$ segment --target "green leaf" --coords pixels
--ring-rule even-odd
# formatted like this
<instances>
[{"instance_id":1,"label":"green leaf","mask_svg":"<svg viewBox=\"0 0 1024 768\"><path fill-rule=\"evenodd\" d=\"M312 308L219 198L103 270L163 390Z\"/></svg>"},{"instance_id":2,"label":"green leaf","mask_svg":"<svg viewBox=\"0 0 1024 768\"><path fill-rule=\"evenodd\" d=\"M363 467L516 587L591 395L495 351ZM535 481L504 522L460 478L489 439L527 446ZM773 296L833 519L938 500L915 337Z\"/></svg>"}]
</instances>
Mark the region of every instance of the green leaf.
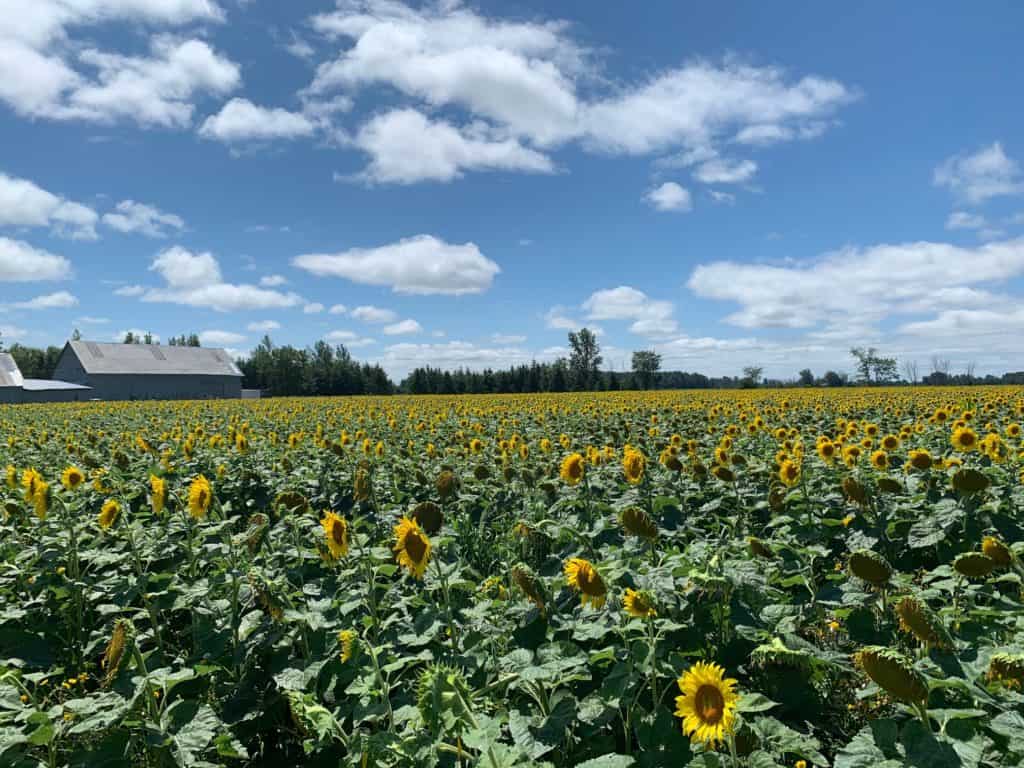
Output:
<instances>
[{"instance_id":1,"label":"green leaf","mask_svg":"<svg viewBox=\"0 0 1024 768\"><path fill-rule=\"evenodd\" d=\"M759 693L744 693L740 698L737 707L738 711L745 713L753 713L766 711L778 705L778 703L771 700Z\"/></svg>"},{"instance_id":2,"label":"green leaf","mask_svg":"<svg viewBox=\"0 0 1024 768\"><path fill-rule=\"evenodd\" d=\"M575 768L628 768L635 764L635 759L630 756L615 754L608 754L576 764Z\"/></svg>"}]
</instances>

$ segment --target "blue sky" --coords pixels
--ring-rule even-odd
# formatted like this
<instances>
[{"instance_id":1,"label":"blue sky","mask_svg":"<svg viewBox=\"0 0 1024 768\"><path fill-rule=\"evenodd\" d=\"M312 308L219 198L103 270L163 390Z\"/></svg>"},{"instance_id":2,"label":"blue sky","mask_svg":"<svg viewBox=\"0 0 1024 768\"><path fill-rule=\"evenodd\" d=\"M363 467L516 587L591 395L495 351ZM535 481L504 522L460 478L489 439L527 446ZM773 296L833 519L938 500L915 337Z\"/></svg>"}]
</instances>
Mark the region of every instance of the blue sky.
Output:
<instances>
[{"instance_id":1,"label":"blue sky","mask_svg":"<svg viewBox=\"0 0 1024 768\"><path fill-rule=\"evenodd\" d=\"M160 336L199 332L206 344L245 353L268 331L275 342L306 345L325 337L401 376L414 365L492 367L561 355L568 328L598 327L609 366L624 369L632 349L657 348L669 367L731 375L750 363L785 378L801 368L850 370L848 347L868 343L928 370L934 354L985 373L1021 369L1024 279L1024 106L1014 91L1024 60L1019 38L1024 9L1012 2L987 4L983 15L955 3L800 5L642 3L542 2L435 3L225 0L0 0L0 327L5 343L60 344L77 326L86 338L112 339L133 328Z\"/></svg>"}]
</instances>

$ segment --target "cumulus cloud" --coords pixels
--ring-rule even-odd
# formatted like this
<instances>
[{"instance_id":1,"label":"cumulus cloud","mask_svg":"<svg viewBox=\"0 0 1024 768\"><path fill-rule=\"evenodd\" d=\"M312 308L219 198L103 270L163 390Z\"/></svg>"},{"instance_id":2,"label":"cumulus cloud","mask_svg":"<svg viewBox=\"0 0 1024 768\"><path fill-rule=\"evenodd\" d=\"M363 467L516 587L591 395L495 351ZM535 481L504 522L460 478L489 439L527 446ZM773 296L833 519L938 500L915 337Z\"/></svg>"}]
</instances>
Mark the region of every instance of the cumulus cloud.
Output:
<instances>
[{"instance_id":1,"label":"cumulus cloud","mask_svg":"<svg viewBox=\"0 0 1024 768\"><path fill-rule=\"evenodd\" d=\"M845 249L827 254L803 266L780 266L723 261L697 266L687 284L700 297L737 303L740 309L726 318L727 322L744 327L808 328L825 323L842 324L847 318L872 323L891 315L933 311L956 306L987 304L994 300L994 295L978 286L996 284L1024 273L1024 237L970 248L935 242L916 242Z\"/></svg>"},{"instance_id":2,"label":"cumulus cloud","mask_svg":"<svg viewBox=\"0 0 1024 768\"><path fill-rule=\"evenodd\" d=\"M233 98L216 114L206 118L199 130L199 136L227 143L249 141L264 141L276 139L292 139L311 136L315 129L314 123L303 114L289 111L282 108L271 108L259 106L244 98Z\"/></svg>"},{"instance_id":3,"label":"cumulus cloud","mask_svg":"<svg viewBox=\"0 0 1024 768\"><path fill-rule=\"evenodd\" d=\"M318 314L323 312L325 308L323 304L318 302L314 302L308 303L303 307L303 314Z\"/></svg>"},{"instance_id":4,"label":"cumulus cloud","mask_svg":"<svg viewBox=\"0 0 1024 768\"><path fill-rule=\"evenodd\" d=\"M71 264L66 258L32 246L22 241L0 237L0 282L23 282L61 280L69 278L72 274Z\"/></svg>"},{"instance_id":5,"label":"cumulus cloud","mask_svg":"<svg viewBox=\"0 0 1024 768\"><path fill-rule=\"evenodd\" d=\"M371 338L361 336L351 331L345 330L332 330L323 337L327 342L342 344L346 346L355 348L368 346L374 344L375 340Z\"/></svg>"},{"instance_id":6,"label":"cumulus cloud","mask_svg":"<svg viewBox=\"0 0 1024 768\"><path fill-rule=\"evenodd\" d=\"M49 227L54 234L72 239L93 240L97 238L95 227L98 216L95 211L84 205L66 199L43 189L31 181L6 175L0 171L0 226L23 227Z\"/></svg>"},{"instance_id":7,"label":"cumulus cloud","mask_svg":"<svg viewBox=\"0 0 1024 768\"><path fill-rule=\"evenodd\" d=\"M293 307L304 302L300 296L247 284L233 284L224 281L219 263L210 252L193 253L179 246L175 246L160 253L153 261L150 269L158 273L165 281L165 287L146 289L141 297L143 301L171 303L188 306L208 308L222 312Z\"/></svg>"},{"instance_id":8,"label":"cumulus cloud","mask_svg":"<svg viewBox=\"0 0 1024 768\"><path fill-rule=\"evenodd\" d=\"M414 319L406 319L396 323L390 324L383 327L382 332L386 335L392 336L397 335L420 334L423 330L422 326Z\"/></svg>"},{"instance_id":9,"label":"cumulus cloud","mask_svg":"<svg viewBox=\"0 0 1024 768\"><path fill-rule=\"evenodd\" d=\"M115 295L125 297L132 297L141 296L146 290L142 285L128 285L117 288L113 292Z\"/></svg>"},{"instance_id":10,"label":"cumulus cloud","mask_svg":"<svg viewBox=\"0 0 1024 768\"><path fill-rule=\"evenodd\" d=\"M52 293L38 296L30 300L15 303L10 305L16 309L31 310L60 309L73 307L78 304L78 298L66 291L59 291Z\"/></svg>"},{"instance_id":11,"label":"cumulus cloud","mask_svg":"<svg viewBox=\"0 0 1024 768\"><path fill-rule=\"evenodd\" d=\"M1001 143L995 142L972 153L961 153L948 158L933 171L934 185L947 187L959 198L970 204L980 204L991 198L999 196L1018 195L1024 193L1024 184L1018 164L1004 153Z\"/></svg>"},{"instance_id":12,"label":"cumulus cloud","mask_svg":"<svg viewBox=\"0 0 1024 768\"><path fill-rule=\"evenodd\" d=\"M654 188L645 195L645 200L658 211L692 211L692 202L690 192L675 182L666 182Z\"/></svg>"},{"instance_id":13,"label":"cumulus cloud","mask_svg":"<svg viewBox=\"0 0 1024 768\"><path fill-rule=\"evenodd\" d=\"M748 181L757 172L757 164L749 160L730 160L722 158L715 158L700 164L694 172L694 178L703 183L710 184L730 184Z\"/></svg>"},{"instance_id":14,"label":"cumulus cloud","mask_svg":"<svg viewBox=\"0 0 1024 768\"><path fill-rule=\"evenodd\" d=\"M527 339L526 335L510 334L504 334L496 333L491 335L491 341L496 344L503 345L517 345L525 343Z\"/></svg>"},{"instance_id":15,"label":"cumulus cloud","mask_svg":"<svg viewBox=\"0 0 1024 768\"><path fill-rule=\"evenodd\" d=\"M944 227L948 230L967 229L981 229L987 226L987 222L984 216L961 211L954 211L948 217Z\"/></svg>"},{"instance_id":16,"label":"cumulus cloud","mask_svg":"<svg viewBox=\"0 0 1024 768\"><path fill-rule=\"evenodd\" d=\"M278 287L287 284L287 280L284 276L277 274L262 276L259 281L260 286L265 287Z\"/></svg>"},{"instance_id":17,"label":"cumulus cloud","mask_svg":"<svg viewBox=\"0 0 1024 768\"><path fill-rule=\"evenodd\" d=\"M674 334L679 327L674 317L674 305L668 301L652 299L643 292L628 286L621 286L595 292L582 304L582 308L591 320L632 320L629 330L633 333L648 336L664 336Z\"/></svg>"},{"instance_id":18,"label":"cumulus cloud","mask_svg":"<svg viewBox=\"0 0 1024 768\"><path fill-rule=\"evenodd\" d=\"M281 326L279 322L270 320L252 322L247 325L247 329L251 332L268 332L280 329Z\"/></svg>"},{"instance_id":19,"label":"cumulus cloud","mask_svg":"<svg viewBox=\"0 0 1024 768\"><path fill-rule=\"evenodd\" d=\"M167 236L169 229L180 231L185 228L185 223L182 218L174 214L164 212L152 206L130 200L125 200L118 203L114 213L108 213L103 215L103 224L123 233L136 233L155 238L163 238Z\"/></svg>"},{"instance_id":20,"label":"cumulus cloud","mask_svg":"<svg viewBox=\"0 0 1024 768\"><path fill-rule=\"evenodd\" d=\"M398 316L393 310L368 305L355 307L351 312L351 316L358 320L367 323L388 323L396 321Z\"/></svg>"},{"instance_id":21,"label":"cumulus cloud","mask_svg":"<svg viewBox=\"0 0 1024 768\"><path fill-rule=\"evenodd\" d=\"M480 293L488 289L500 269L497 264L483 255L474 243L451 244L430 235L421 235L376 248L356 248L333 254L312 254L300 255L292 260L293 265L320 277L340 277L362 284L388 286L396 293L458 295Z\"/></svg>"},{"instance_id":22,"label":"cumulus cloud","mask_svg":"<svg viewBox=\"0 0 1024 768\"><path fill-rule=\"evenodd\" d=\"M500 138L485 127L479 126L463 129L443 120L431 120L415 109L397 109L374 117L360 129L355 139L355 145L371 156L370 165L362 172L362 178L371 182L410 184L426 180L449 181L462 176L464 170L512 170L549 173L554 170L551 160L543 154L523 146L516 138Z\"/></svg>"},{"instance_id":23,"label":"cumulus cloud","mask_svg":"<svg viewBox=\"0 0 1024 768\"><path fill-rule=\"evenodd\" d=\"M247 336L234 332L214 329L201 331L198 336L202 344L208 346L228 346L246 341Z\"/></svg>"},{"instance_id":24,"label":"cumulus cloud","mask_svg":"<svg viewBox=\"0 0 1024 768\"><path fill-rule=\"evenodd\" d=\"M336 315L341 315L347 313L347 307L342 304L335 304L330 307L327 314Z\"/></svg>"}]
</instances>

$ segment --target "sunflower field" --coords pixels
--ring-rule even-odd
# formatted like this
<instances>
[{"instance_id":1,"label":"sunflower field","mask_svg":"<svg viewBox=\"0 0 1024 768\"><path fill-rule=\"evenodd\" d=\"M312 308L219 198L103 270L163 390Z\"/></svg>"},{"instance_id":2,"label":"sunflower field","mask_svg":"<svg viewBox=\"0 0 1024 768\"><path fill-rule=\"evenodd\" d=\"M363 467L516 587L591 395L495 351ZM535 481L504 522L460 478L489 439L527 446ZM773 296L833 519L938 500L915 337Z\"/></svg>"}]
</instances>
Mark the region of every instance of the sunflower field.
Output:
<instances>
[{"instance_id":1,"label":"sunflower field","mask_svg":"<svg viewBox=\"0 0 1024 768\"><path fill-rule=\"evenodd\" d=\"M1024 765L1024 437L1024 394L1019 387L908 388L106 403L0 407L0 766L194 766L707 767L964 768Z\"/></svg>"}]
</instances>

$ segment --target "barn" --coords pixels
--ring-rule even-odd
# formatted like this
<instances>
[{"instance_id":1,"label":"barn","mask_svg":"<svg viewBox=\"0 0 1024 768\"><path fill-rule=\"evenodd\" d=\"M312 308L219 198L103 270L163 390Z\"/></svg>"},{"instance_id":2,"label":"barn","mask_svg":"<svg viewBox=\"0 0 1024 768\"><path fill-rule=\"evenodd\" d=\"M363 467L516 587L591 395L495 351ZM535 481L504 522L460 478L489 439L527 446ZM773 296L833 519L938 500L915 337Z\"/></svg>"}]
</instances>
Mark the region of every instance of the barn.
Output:
<instances>
[{"instance_id":1,"label":"barn","mask_svg":"<svg viewBox=\"0 0 1024 768\"><path fill-rule=\"evenodd\" d=\"M94 398L111 400L241 398L242 373L225 350L221 349L180 346L69 341L63 349L54 372L54 378L90 387Z\"/></svg>"},{"instance_id":2,"label":"barn","mask_svg":"<svg viewBox=\"0 0 1024 768\"><path fill-rule=\"evenodd\" d=\"M8 353L0 353L0 404L21 403L67 402L92 399L92 390L87 386L64 381L24 378L14 358Z\"/></svg>"}]
</instances>

